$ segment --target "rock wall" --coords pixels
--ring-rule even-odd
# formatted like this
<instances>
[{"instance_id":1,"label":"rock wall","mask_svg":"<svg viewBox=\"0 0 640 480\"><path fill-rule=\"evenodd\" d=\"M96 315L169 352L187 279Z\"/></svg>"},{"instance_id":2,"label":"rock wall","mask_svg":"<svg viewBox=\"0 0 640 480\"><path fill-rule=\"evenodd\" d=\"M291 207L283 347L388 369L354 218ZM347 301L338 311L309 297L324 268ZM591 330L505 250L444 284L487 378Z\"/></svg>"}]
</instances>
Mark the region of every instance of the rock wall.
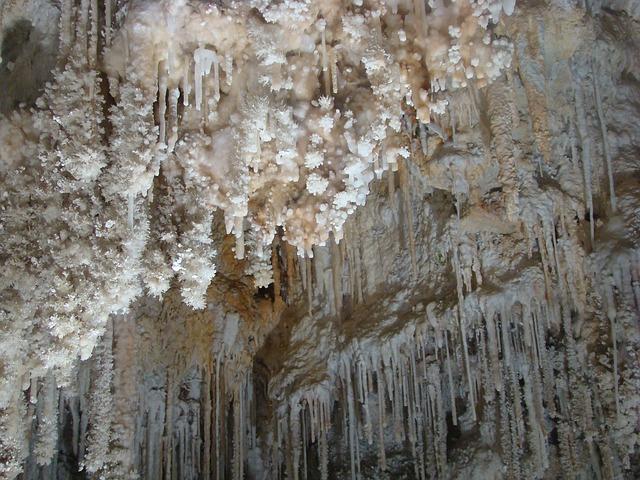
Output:
<instances>
[{"instance_id":1,"label":"rock wall","mask_svg":"<svg viewBox=\"0 0 640 480\"><path fill-rule=\"evenodd\" d=\"M64 1L0 2L2 37L1 85L0 152L2 263L0 326L0 478L288 479L369 478L637 478L640 474L640 248L640 83L638 4L631 2L441 2L176 2Z\"/></svg>"}]
</instances>

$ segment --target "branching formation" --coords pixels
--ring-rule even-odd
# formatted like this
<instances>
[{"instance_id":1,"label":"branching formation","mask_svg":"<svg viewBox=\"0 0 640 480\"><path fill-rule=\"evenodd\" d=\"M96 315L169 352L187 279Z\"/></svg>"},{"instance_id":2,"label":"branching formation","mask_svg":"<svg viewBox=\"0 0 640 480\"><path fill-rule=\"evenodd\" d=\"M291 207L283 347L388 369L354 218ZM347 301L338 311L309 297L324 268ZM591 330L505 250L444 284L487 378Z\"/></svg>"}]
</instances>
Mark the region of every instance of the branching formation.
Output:
<instances>
[{"instance_id":1,"label":"branching formation","mask_svg":"<svg viewBox=\"0 0 640 480\"><path fill-rule=\"evenodd\" d=\"M46 42L57 42L56 66L34 105L6 110L0 121L0 478L66 478L65 468L79 469L89 478L382 478L388 471L420 478L510 478L577 477L618 478L631 472L638 457L640 260L637 125L640 65L629 51L640 45L634 10L618 13L556 2L515 8L515 0L334 0L330 1L60 0L55 6L34 0L0 2L0 27L11 28L26 18ZM37 17L39 2L55 13L58 31L47 38ZM1 76L16 69L15 45L3 38Z\"/></svg>"}]
</instances>

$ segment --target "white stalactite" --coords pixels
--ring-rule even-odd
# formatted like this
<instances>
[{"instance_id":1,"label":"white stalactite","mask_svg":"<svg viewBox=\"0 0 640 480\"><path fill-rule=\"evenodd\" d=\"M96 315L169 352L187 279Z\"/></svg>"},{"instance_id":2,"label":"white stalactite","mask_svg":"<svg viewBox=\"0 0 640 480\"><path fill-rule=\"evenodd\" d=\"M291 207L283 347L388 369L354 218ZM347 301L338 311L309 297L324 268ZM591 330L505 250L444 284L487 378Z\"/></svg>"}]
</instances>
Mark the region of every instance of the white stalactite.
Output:
<instances>
[{"instance_id":1,"label":"white stalactite","mask_svg":"<svg viewBox=\"0 0 640 480\"><path fill-rule=\"evenodd\" d=\"M90 476L158 478L314 478L316 463L322 480L344 468L335 452L348 450L351 479L364 478L376 467L392 476L409 461L416 479L484 475L462 465L461 457L510 477L581 476L621 477L631 470L640 440L637 425L637 311L640 306L640 264L635 237L638 196L631 184L635 174L628 124L635 122L633 61L614 54L592 75L597 120L586 111L583 59L620 46L600 34L604 17L626 32L628 18L603 10L601 15L556 8L551 16L536 4L516 12L514 1L399 2L378 6L357 0L350 6L294 2L221 5L185 1L134 2L60 2L58 63L39 100L0 117L0 156L2 259L0 364L0 478L44 476L76 461ZM603 209L592 142L600 133L612 209ZM589 213L589 249L581 229L585 213L575 175L580 146L585 205ZM14 1L1 8L2 27L16 20ZM603 85L617 85L616 101L603 106ZM34 20L28 51L46 31ZM550 41L548 35L565 27L575 38ZM512 37L518 52L518 76L511 66ZM566 98L566 78L575 79L573 102ZM450 422L462 433L460 445L447 429ZM14 61L0 72L2 79L21 64ZM610 351L601 350L605 331L610 335ZM343 430L330 424L341 411ZM129 308L130 324L116 323ZM212 285L218 261L224 274ZM100 87L106 74L111 97Z\"/></svg>"}]
</instances>

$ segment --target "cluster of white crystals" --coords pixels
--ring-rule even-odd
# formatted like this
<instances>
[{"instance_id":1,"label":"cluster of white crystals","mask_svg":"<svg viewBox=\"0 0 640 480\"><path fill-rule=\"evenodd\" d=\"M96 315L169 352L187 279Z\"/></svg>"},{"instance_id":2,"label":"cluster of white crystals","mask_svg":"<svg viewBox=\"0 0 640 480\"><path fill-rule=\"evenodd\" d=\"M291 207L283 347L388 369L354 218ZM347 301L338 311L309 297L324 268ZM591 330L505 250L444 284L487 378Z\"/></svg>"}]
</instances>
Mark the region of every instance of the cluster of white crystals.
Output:
<instances>
[{"instance_id":1,"label":"cluster of white crystals","mask_svg":"<svg viewBox=\"0 0 640 480\"><path fill-rule=\"evenodd\" d=\"M68 382L78 358L89 358L111 313L126 311L132 300L144 292L161 298L176 278L186 304L203 309L207 288L216 271L212 226L217 211L222 212L227 233L236 237L235 257L248 259L246 270L260 287L272 283L271 245L280 227L283 239L296 248L298 255L312 257L314 248L342 238L345 221L367 198L371 181L409 156L403 124L436 121L446 102L441 92L467 85L460 78L490 81L509 63L509 45L493 38L488 21L497 22L501 11L511 13L513 5L462 1L448 5L405 1L329 2L295 1L204 2L182 0L107 2L61 0L59 7L59 65L34 110L19 109L0 121L2 201L2 355L3 373L0 400L3 467L8 475L16 473L26 448L19 420L25 413L21 389L52 371L59 386ZM3 3L0 24L9 26L24 13L38 11L33 1ZM30 333L38 332L32 345L26 343Z\"/></svg>"},{"instance_id":2,"label":"cluster of white crystals","mask_svg":"<svg viewBox=\"0 0 640 480\"><path fill-rule=\"evenodd\" d=\"M258 286L266 286L271 280L268 264L260 261L263 250L268 252L278 227L282 227L286 241L295 246L299 255L313 256L313 245L325 245L331 236L339 242L345 220L366 201L371 181L388 169L395 170L399 158L409 156L401 126L403 116L431 123L447 104L442 92L467 86L473 78L479 87L496 78L511 61L510 43L493 37L488 22L498 22L501 11L513 12L513 4L458 2L446 6L440 2L430 3L430 14L420 2L371 2L343 5L320 2L255 2L227 5L180 2L134 2L105 57L112 93L118 102L132 85L144 97L157 102L158 152L143 162L144 171L126 173L132 185L123 192L135 198L152 188L146 173L157 174L158 154L182 168L184 187L198 191L198 202L209 210L223 210L227 232L236 236L235 257L263 264L253 268ZM251 236L251 248L245 251L245 235Z\"/></svg>"},{"instance_id":3,"label":"cluster of white crystals","mask_svg":"<svg viewBox=\"0 0 640 480\"><path fill-rule=\"evenodd\" d=\"M603 76L575 39L551 39L553 27L564 26L590 40L584 18L562 3L559 22L512 18L515 0L245 0L59 0L59 58L51 79L33 108L20 107L0 119L0 479L54 477L61 457L91 478L318 478L362 478L397 471L399 450L410 453L413 478L486 478L489 474L454 471L465 451L498 478L589 477L620 478L630 471L640 442L638 361L640 294L638 187L620 173L638 172L625 118L608 131L606 115L614 115L611 78L640 78L636 59L607 57L603 66L622 65ZM0 2L0 27L20 17L19 8L36 0ZM455 430L465 438L449 450Z\"/></svg>"}]
</instances>

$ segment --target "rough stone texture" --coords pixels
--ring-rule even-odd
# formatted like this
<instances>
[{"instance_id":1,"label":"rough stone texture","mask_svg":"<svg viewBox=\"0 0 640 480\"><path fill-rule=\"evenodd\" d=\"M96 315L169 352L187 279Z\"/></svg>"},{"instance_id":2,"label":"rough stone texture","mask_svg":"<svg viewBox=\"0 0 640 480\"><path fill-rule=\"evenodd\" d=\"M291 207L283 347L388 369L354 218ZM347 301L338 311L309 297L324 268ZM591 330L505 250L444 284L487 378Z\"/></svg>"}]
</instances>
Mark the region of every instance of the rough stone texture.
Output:
<instances>
[{"instance_id":1,"label":"rough stone texture","mask_svg":"<svg viewBox=\"0 0 640 480\"><path fill-rule=\"evenodd\" d=\"M159 97L128 92L126 78L114 74L121 66L89 56L62 75L48 77L57 60L50 53L73 47L58 39L57 12L76 4L78 17L93 11L90 2L0 2L3 35L0 93L0 144L3 248L1 331L0 478L289 479L362 478L640 478L640 134L639 6L632 2L521 2L492 28L494 36L509 39L513 47L513 63L487 87L475 83L445 92L449 106L429 122L407 106L400 133L410 154L370 183L366 203L346 219L340 241L311 247L313 258L299 256L281 228L256 262L257 238L247 239L248 259L238 260L238 231L225 235L225 212L206 210L200 184L188 185L177 159L207 135L192 130L185 112L175 153L144 151L158 136ZM135 219L125 198L110 199L107 186L124 184L134 173L149 181L148 198L135 198ZM72 281L55 283L56 293L41 292L49 262L48 244L58 241L65 246L50 264L70 264ZM117 170L110 155L129 154L135 141L137 159L154 158L163 168ZM65 136L64 102L69 102L68 121L90 117L95 123L77 123L87 135ZM126 20L127 2L113 2L113 39ZM75 117L90 90L98 99L84 117ZM114 146L104 158L81 148L97 144ZM272 284L258 289L256 277L269 265ZM107 77L123 97L132 95L129 105L108 95ZM107 38L79 22L100 50ZM324 13L360 8L327 1ZM122 118L141 129L121 130L112 122ZM397 34L394 18L385 20L385 35ZM95 74L79 79L67 72L86 69ZM148 1L128 5L137 16ZM42 221L17 220L19 210ZM195 11L215 4L190 2ZM141 72L140 79L156 82L157 76ZM221 107L234 90L223 90ZM42 94L47 77L54 83Z\"/></svg>"}]
</instances>

